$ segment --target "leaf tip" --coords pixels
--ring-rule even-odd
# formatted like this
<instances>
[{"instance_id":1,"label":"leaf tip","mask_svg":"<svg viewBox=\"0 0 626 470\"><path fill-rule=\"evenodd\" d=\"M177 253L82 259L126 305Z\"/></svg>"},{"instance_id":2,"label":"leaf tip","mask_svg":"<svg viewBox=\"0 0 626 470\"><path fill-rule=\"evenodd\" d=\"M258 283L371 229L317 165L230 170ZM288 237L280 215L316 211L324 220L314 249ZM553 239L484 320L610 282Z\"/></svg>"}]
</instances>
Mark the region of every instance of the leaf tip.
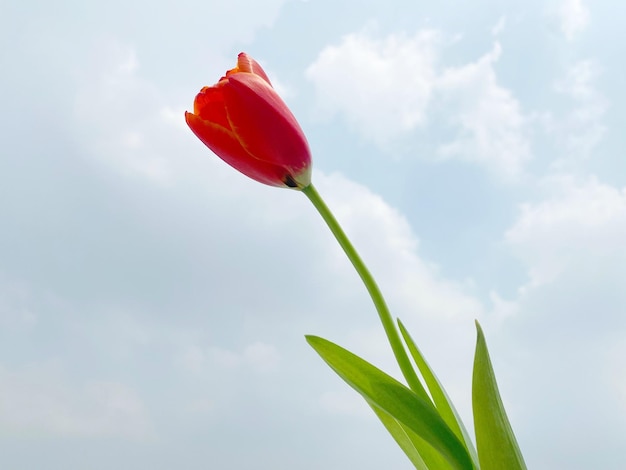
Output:
<instances>
[{"instance_id":1,"label":"leaf tip","mask_svg":"<svg viewBox=\"0 0 626 470\"><path fill-rule=\"evenodd\" d=\"M484 334L481 326L478 320L476 318L475 320L475 325L477 330L477 334L480 336L484 336Z\"/></svg>"}]
</instances>

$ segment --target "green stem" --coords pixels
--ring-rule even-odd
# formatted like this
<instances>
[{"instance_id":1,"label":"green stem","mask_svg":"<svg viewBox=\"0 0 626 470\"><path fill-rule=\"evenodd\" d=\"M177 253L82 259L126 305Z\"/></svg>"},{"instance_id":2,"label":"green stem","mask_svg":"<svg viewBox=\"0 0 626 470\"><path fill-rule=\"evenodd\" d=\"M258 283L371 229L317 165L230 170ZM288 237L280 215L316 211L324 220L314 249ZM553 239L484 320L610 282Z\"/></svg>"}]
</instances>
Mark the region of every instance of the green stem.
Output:
<instances>
[{"instance_id":1,"label":"green stem","mask_svg":"<svg viewBox=\"0 0 626 470\"><path fill-rule=\"evenodd\" d=\"M341 246L361 278L367 289L375 306L398 364L410 388L416 391L424 389L412 366L402 342L395 324L380 290L374 279L341 227L313 185L311 184L302 190L320 214Z\"/></svg>"}]
</instances>

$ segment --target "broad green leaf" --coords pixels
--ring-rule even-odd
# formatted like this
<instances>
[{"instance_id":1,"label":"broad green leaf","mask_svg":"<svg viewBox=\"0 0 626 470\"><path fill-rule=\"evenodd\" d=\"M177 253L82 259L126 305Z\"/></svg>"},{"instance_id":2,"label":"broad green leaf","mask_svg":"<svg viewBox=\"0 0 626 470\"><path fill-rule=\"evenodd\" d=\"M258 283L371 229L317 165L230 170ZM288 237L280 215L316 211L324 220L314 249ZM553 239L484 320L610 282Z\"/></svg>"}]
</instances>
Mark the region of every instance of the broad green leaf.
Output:
<instances>
[{"instance_id":1,"label":"broad green leaf","mask_svg":"<svg viewBox=\"0 0 626 470\"><path fill-rule=\"evenodd\" d=\"M476 322L477 332L477 341L474 362L472 396L476 441L481 470L525 470L526 466L519 448L502 403L488 351L483 332L478 322Z\"/></svg>"},{"instance_id":2,"label":"broad green leaf","mask_svg":"<svg viewBox=\"0 0 626 470\"><path fill-rule=\"evenodd\" d=\"M445 390L410 335L400 320L397 321L402 335L411 355L413 358L427 386L433 401L442 418L457 436L465 445L476 467L478 467L478 458L476 451L469 435L460 417Z\"/></svg>"},{"instance_id":3,"label":"broad green leaf","mask_svg":"<svg viewBox=\"0 0 626 470\"><path fill-rule=\"evenodd\" d=\"M314 336L305 337L309 343L331 368L371 404L377 406L420 437L445 457L453 469L470 470L475 468L473 463L464 446L439 415L432 403L421 398L405 386L369 363L337 345L322 338Z\"/></svg>"},{"instance_id":4,"label":"broad green leaf","mask_svg":"<svg viewBox=\"0 0 626 470\"><path fill-rule=\"evenodd\" d=\"M434 448L410 429L384 411L372 404L369 404L392 436L418 470L453 470L455 467L446 460L441 453Z\"/></svg>"}]
</instances>

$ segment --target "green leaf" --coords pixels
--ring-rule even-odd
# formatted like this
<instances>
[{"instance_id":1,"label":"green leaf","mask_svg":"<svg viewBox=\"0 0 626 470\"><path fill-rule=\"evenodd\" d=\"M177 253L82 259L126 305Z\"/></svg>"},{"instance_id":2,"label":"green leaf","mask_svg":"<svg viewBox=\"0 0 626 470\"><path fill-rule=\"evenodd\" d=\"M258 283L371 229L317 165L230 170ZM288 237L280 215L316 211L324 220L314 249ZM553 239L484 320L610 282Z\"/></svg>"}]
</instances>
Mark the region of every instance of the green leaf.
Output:
<instances>
[{"instance_id":1,"label":"green leaf","mask_svg":"<svg viewBox=\"0 0 626 470\"><path fill-rule=\"evenodd\" d=\"M399 328L410 353L418 368L427 386L433 401L440 415L455 434L464 444L476 467L478 467L478 458L476 451L469 435L460 417L445 390L410 335L400 320L398 320Z\"/></svg>"},{"instance_id":2,"label":"green leaf","mask_svg":"<svg viewBox=\"0 0 626 470\"><path fill-rule=\"evenodd\" d=\"M472 396L475 430L479 461L482 470L525 470L526 466L519 448L502 403L488 351L483 332L478 322L476 322L477 332L477 342L474 362Z\"/></svg>"},{"instance_id":3,"label":"green leaf","mask_svg":"<svg viewBox=\"0 0 626 470\"><path fill-rule=\"evenodd\" d=\"M414 465L417 470L453 470L455 467L446 460L441 453L434 448L410 429L381 409L371 403L370 405L386 428Z\"/></svg>"},{"instance_id":4,"label":"green leaf","mask_svg":"<svg viewBox=\"0 0 626 470\"><path fill-rule=\"evenodd\" d=\"M440 416L430 401L426 401L402 384L364 360L337 345L322 338L314 336L306 336L307 341L333 370L372 405L381 409L417 435L440 453L449 463L451 469L470 470L475 468L473 463L464 446Z\"/></svg>"},{"instance_id":5,"label":"green leaf","mask_svg":"<svg viewBox=\"0 0 626 470\"><path fill-rule=\"evenodd\" d=\"M407 433L412 431L406 429L400 422L384 411L375 405L369 404L387 430L407 456L417 470L429 470L429 468L422 458L413 441Z\"/></svg>"}]
</instances>

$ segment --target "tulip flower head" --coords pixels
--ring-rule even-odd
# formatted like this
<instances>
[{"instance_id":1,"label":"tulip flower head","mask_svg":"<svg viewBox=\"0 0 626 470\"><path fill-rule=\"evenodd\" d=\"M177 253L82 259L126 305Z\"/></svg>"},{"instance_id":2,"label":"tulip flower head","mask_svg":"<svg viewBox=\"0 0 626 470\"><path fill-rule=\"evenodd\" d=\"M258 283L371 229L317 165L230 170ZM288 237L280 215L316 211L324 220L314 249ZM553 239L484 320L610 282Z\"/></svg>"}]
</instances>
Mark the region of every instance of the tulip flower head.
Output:
<instances>
[{"instance_id":1,"label":"tulip flower head","mask_svg":"<svg viewBox=\"0 0 626 470\"><path fill-rule=\"evenodd\" d=\"M268 185L302 189L311 183L311 157L309 147L303 132L294 116L272 86L269 79L259 64L245 53L239 53L236 68L229 70L215 85L203 87L194 102L194 111L185 113L186 122L197 137L219 157L234 168L252 179Z\"/></svg>"}]
</instances>

